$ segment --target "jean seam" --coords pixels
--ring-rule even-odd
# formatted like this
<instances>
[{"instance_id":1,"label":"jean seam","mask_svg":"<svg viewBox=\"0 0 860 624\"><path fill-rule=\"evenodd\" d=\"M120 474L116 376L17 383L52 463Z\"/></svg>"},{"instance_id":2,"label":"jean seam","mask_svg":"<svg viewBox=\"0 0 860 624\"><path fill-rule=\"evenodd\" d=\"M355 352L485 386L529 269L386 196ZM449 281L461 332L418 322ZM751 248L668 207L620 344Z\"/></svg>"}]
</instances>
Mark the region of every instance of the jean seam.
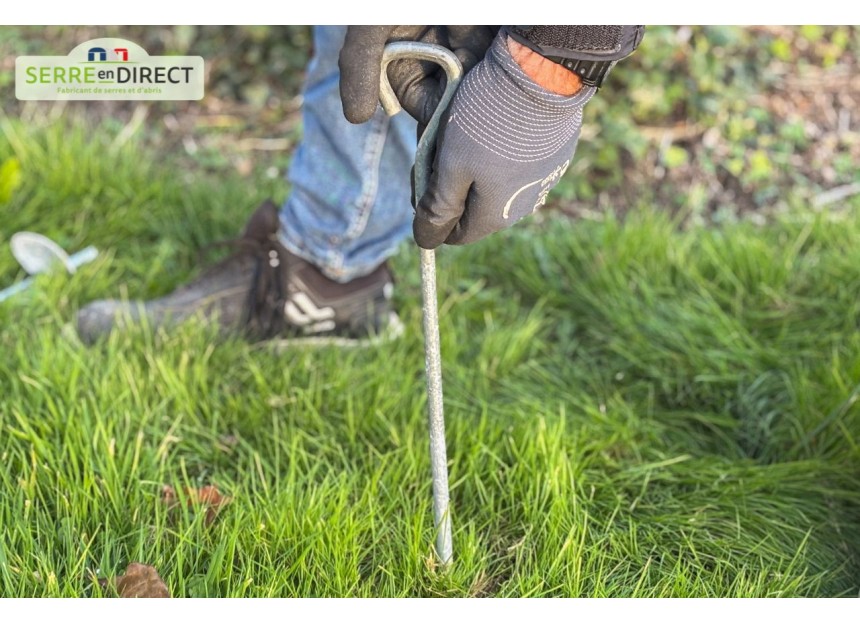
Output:
<instances>
[{"instance_id":1,"label":"jean seam","mask_svg":"<svg viewBox=\"0 0 860 624\"><path fill-rule=\"evenodd\" d=\"M376 201L379 187L380 165L389 129L389 120L387 116L378 112L370 121L372 125L365 148L365 170L373 173L366 177L361 190L361 194L356 202L356 213L343 236L344 240L351 241L360 236L366 228L371 212Z\"/></svg>"}]
</instances>

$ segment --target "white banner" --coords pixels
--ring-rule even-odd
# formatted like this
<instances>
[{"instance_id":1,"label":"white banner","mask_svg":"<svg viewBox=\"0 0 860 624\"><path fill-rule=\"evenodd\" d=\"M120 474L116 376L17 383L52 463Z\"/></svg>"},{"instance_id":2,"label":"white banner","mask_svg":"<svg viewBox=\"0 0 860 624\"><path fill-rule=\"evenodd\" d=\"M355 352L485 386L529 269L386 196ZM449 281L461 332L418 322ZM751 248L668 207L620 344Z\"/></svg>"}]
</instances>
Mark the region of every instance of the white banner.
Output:
<instances>
[{"instance_id":1,"label":"white banner","mask_svg":"<svg viewBox=\"0 0 860 624\"><path fill-rule=\"evenodd\" d=\"M24 56L16 58L16 97L20 100L200 100L204 95L204 60L198 56L151 56L140 46L130 41L116 38L99 38L82 43L73 49L68 56Z\"/></svg>"}]
</instances>

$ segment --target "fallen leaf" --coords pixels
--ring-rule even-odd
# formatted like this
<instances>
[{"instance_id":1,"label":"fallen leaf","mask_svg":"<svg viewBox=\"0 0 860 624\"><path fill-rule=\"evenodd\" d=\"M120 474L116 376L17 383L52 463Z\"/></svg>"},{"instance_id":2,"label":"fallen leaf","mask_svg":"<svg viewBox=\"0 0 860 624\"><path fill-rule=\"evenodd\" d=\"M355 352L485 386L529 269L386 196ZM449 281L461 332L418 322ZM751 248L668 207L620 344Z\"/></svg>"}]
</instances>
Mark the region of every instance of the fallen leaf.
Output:
<instances>
[{"instance_id":1,"label":"fallen leaf","mask_svg":"<svg viewBox=\"0 0 860 624\"><path fill-rule=\"evenodd\" d=\"M222 495L218 490L216 486L208 485L197 489L184 487L184 496L188 506L193 506L198 505L206 510L205 524L209 525L213 523L221 508L232 501L232 497ZM180 504L176 489L168 485L164 485L162 489L162 499L169 509L173 509Z\"/></svg>"},{"instance_id":2,"label":"fallen leaf","mask_svg":"<svg viewBox=\"0 0 860 624\"><path fill-rule=\"evenodd\" d=\"M111 584L115 586L118 596L122 598L171 598L169 590L154 567L132 561L128 566L124 575L114 578L112 584L106 579L99 579L99 584L104 587Z\"/></svg>"}]
</instances>

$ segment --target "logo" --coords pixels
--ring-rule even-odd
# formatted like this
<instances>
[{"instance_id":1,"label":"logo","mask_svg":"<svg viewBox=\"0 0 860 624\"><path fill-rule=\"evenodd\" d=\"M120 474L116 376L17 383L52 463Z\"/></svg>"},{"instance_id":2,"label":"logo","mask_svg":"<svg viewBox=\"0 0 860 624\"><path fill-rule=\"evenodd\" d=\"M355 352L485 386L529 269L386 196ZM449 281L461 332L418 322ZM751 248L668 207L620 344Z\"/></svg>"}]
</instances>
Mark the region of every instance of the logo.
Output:
<instances>
[{"instance_id":1,"label":"logo","mask_svg":"<svg viewBox=\"0 0 860 624\"><path fill-rule=\"evenodd\" d=\"M553 188L560 178L566 171L570 163L570 158L562 164L558 166L546 177L527 184L520 188L512 195L503 208L502 217L507 220L510 216L510 210L513 203L522 192L538 184L541 185L537 199L532 209L533 212L545 204L549 191Z\"/></svg>"},{"instance_id":2,"label":"logo","mask_svg":"<svg viewBox=\"0 0 860 624\"><path fill-rule=\"evenodd\" d=\"M17 100L198 100L203 97L204 83L204 60L198 56L151 56L140 46L130 41L114 38L101 38L84 42L73 49L68 56L17 56L15 83Z\"/></svg>"},{"instance_id":3,"label":"logo","mask_svg":"<svg viewBox=\"0 0 860 624\"><path fill-rule=\"evenodd\" d=\"M335 312L333 308L329 307L318 308L306 294L299 292L290 298L285 305L285 313L288 319L296 325L305 327L305 331L317 332L333 330L336 325L334 320Z\"/></svg>"}]
</instances>

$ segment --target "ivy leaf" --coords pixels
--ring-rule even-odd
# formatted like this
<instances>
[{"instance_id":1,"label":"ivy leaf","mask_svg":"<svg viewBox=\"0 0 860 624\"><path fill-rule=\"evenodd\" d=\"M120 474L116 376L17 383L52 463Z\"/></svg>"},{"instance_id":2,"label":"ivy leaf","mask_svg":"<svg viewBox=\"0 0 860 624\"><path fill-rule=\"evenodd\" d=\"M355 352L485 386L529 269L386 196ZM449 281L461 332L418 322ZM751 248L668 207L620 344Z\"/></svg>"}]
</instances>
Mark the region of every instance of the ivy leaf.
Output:
<instances>
[{"instance_id":1,"label":"ivy leaf","mask_svg":"<svg viewBox=\"0 0 860 624\"><path fill-rule=\"evenodd\" d=\"M673 169L687 164L689 160L688 151L680 146L670 145L665 151L662 156L663 164L669 169Z\"/></svg>"}]
</instances>

